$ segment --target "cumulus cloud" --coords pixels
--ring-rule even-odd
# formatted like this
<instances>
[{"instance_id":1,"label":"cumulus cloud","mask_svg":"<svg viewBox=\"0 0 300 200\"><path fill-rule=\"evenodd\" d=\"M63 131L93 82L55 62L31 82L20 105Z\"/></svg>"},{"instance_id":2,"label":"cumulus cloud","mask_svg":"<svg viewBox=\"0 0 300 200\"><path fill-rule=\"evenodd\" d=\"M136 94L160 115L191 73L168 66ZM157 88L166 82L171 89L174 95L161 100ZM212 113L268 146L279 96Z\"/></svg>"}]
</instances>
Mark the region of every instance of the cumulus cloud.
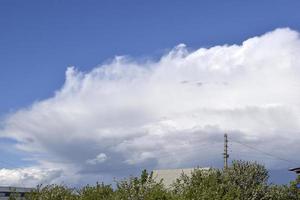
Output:
<instances>
[{"instance_id":1,"label":"cumulus cloud","mask_svg":"<svg viewBox=\"0 0 300 200\"><path fill-rule=\"evenodd\" d=\"M26 186L30 185L30 186L34 185L38 183L42 184L43 183L50 183L57 178L61 177L61 171L52 169L43 169L32 167L27 167L29 168L11 169L6 169L4 168L0 169L0 180L2 187L3 185L4 184L9 186L12 185L16 185L25 187Z\"/></svg>"},{"instance_id":2,"label":"cumulus cloud","mask_svg":"<svg viewBox=\"0 0 300 200\"><path fill-rule=\"evenodd\" d=\"M116 57L112 62L101 65L86 73L80 71L73 67L67 69L65 83L52 98L37 102L6 117L0 135L18 140L16 148L39 156L37 168L46 167L51 170L53 166L60 166L61 171L60 176L67 180L74 175L79 181L93 174L100 178L122 176L144 167L152 169L154 168L206 166L217 166L221 163L222 141L222 133L228 132L231 138L252 145L288 159L293 159L299 150L300 134L300 76L300 41L298 32L286 28L272 31L261 36L248 39L240 45L224 45L190 51L183 45L179 45L158 61L139 62L126 57ZM238 145L232 145L234 158L254 159L265 162L269 167L286 167L289 163L256 156L250 150ZM0 173L0 177L5 182L6 173ZM67 168L72 168L71 172Z\"/></svg>"},{"instance_id":3,"label":"cumulus cloud","mask_svg":"<svg viewBox=\"0 0 300 200\"><path fill-rule=\"evenodd\" d=\"M88 164L94 165L96 164L105 162L107 159L107 158L106 154L102 153L100 153L100 154L96 156L97 157L93 159L89 159L85 162Z\"/></svg>"}]
</instances>

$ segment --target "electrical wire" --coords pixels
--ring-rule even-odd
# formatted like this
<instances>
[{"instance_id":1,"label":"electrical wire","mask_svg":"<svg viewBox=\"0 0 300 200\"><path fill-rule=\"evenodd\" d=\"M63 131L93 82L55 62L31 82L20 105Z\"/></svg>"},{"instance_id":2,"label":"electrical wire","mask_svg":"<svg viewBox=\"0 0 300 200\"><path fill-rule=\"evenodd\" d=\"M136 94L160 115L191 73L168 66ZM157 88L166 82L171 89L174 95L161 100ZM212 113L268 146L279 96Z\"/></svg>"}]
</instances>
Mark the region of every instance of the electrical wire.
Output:
<instances>
[{"instance_id":1,"label":"electrical wire","mask_svg":"<svg viewBox=\"0 0 300 200\"><path fill-rule=\"evenodd\" d=\"M248 144L246 144L242 142L234 140L231 139L232 142L239 144L248 148L256 151L267 156L275 158L277 160L279 160L287 162L298 165L300 166L299 162L294 161L286 159L270 153L259 149Z\"/></svg>"},{"instance_id":2,"label":"electrical wire","mask_svg":"<svg viewBox=\"0 0 300 200\"><path fill-rule=\"evenodd\" d=\"M200 150L209 150L211 149L209 145L214 145L210 143L203 143L205 144L201 144L201 146L197 146L196 148L188 149L182 149L174 150L171 152L158 153L157 152L158 156L152 158L162 159L167 158L171 158L177 155L181 156L188 155L190 154L188 153L194 153ZM127 166L115 168L112 168L113 171L118 171L131 170L144 169L149 167L143 166L138 166L134 165L136 166ZM201 165L197 165L195 166L199 166Z\"/></svg>"}]
</instances>

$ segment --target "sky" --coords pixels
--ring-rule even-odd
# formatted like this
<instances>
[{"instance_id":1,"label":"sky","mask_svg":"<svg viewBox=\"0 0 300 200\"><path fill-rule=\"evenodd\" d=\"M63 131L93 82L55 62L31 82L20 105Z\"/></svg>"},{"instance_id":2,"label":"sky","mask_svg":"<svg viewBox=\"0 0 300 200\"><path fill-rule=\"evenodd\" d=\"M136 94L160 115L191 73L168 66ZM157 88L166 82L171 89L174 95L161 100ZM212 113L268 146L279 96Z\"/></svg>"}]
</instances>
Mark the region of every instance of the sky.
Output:
<instances>
[{"instance_id":1,"label":"sky","mask_svg":"<svg viewBox=\"0 0 300 200\"><path fill-rule=\"evenodd\" d=\"M296 177L286 169L298 166L297 154L300 138L299 71L300 41L299 36L300 26L299 1L254 1L178 1L136 1L91 1L68 0L35 1L1 0L0 5L0 153L0 182L9 185L35 185L39 183L55 183L82 184L103 181L109 182L115 177L122 177L138 173L143 168L153 169L201 166L222 167L223 134L228 131L230 159L256 160L266 165L271 173L271 180L277 183L286 183ZM271 153L273 157L260 152Z\"/></svg>"}]
</instances>

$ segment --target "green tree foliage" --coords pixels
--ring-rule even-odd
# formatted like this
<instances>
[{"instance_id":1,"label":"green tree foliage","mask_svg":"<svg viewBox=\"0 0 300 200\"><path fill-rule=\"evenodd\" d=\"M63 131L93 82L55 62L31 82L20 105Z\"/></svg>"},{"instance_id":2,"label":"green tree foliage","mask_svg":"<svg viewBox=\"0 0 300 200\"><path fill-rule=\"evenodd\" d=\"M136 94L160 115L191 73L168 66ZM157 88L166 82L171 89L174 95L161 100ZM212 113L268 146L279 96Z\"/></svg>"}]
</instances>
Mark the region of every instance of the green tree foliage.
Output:
<instances>
[{"instance_id":1,"label":"green tree foliage","mask_svg":"<svg viewBox=\"0 0 300 200\"><path fill-rule=\"evenodd\" d=\"M114 199L114 192L111 186L112 185L106 185L102 183L102 184L97 183L95 186L92 186L88 185L84 187L78 191L78 200L109 200Z\"/></svg>"},{"instance_id":2,"label":"green tree foliage","mask_svg":"<svg viewBox=\"0 0 300 200\"><path fill-rule=\"evenodd\" d=\"M158 182L154 181L153 174L144 170L139 177L130 177L116 183L115 189L110 185L100 184L98 183L94 186L88 185L80 189L76 190L63 186L55 185L39 186L33 191L26 195L26 200L300 200L300 189L297 188L297 183L300 183L300 178L292 182L288 185L280 185L268 184L268 172L264 166L255 162L237 161L233 161L232 165L228 168L224 170L214 169L205 170L195 169L190 176L184 174L169 188L164 187L163 180ZM13 200L17 198L13 196L9 199Z\"/></svg>"},{"instance_id":3,"label":"green tree foliage","mask_svg":"<svg viewBox=\"0 0 300 200\"><path fill-rule=\"evenodd\" d=\"M264 166L259 164L255 162L254 163L243 161L233 161L232 166L227 169L223 171L223 181L227 188L226 195L229 199L233 198L234 199L249 200L247 199L256 200L264 199L267 190L268 172Z\"/></svg>"},{"instance_id":4,"label":"green tree foliage","mask_svg":"<svg viewBox=\"0 0 300 200\"><path fill-rule=\"evenodd\" d=\"M20 195L17 193L16 192L14 189L10 194L9 198L7 199L10 200L17 200Z\"/></svg>"},{"instance_id":5,"label":"green tree foliage","mask_svg":"<svg viewBox=\"0 0 300 200\"><path fill-rule=\"evenodd\" d=\"M268 172L264 166L255 162L237 161L233 161L232 165L228 168L224 170L213 169L207 170L195 169L191 176L183 175L174 183L173 188L174 193L184 200L208 200L212 199L217 200L268 200L279 199L277 200L300 199L299 191L296 187L296 182L290 185L289 187L284 185L278 186L274 185L270 185L267 183L268 179Z\"/></svg>"},{"instance_id":6,"label":"green tree foliage","mask_svg":"<svg viewBox=\"0 0 300 200\"><path fill-rule=\"evenodd\" d=\"M123 181L117 183L116 195L116 199L121 200L163 200L172 199L171 193L170 193L165 189L163 184L162 181L158 182L158 183L154 181L153 177L153 173L147 174L149 173L145 170L144 170L141 175L140 177L131 177L127 180L123 180Z\"/></svg>"},{"instance_id":7,"label":"green tree foliage","mask_svg":"<svg viewBox=\"0 0 300 200\"><path fill-rule=\"evenodd\" d=\"M298 175L298 178L294 181L292 181L289 188L288 189L289 197L288 195L289 199L294 200L299 200L300 198L300 189L298 189L296 185L297 185L298 182L300 185L300 178Z\"/></svg>"},{"instance_id":8,"label":"green tree foliage","mask_svg":"<svg viewBox=\"0 0 300 200\"><path fill-rule=\"evenodd\" d=\"M66 187L67 186L53 185L48 185L43 187L42 185L39 185L36 189L26 195L26 200L74 200L78 199L78 195L75 194L73 190Z\"/></svg>"},{"instance_id":9,"label":"green tree foliage","mask_svg":"<svg viewBox=\"0 0 300 200\"><path fill-rule=\"evenodd\" d=\"M222 173L221 171L211 169L207 171L204 171L200 169L196 169L192 172L191 176L187 176L186 174L182 174L180 178L173 184L173 192L182 199L184 200L191 199L196 200L201 199L206 200L212 199L216 200L221 199L225 194L225 186L222 179L223 178Z\"/></svg>"},{"instance_id":10,"label":"green tree foliage","mask_svg":"<svg viewBox=\"0 0 300 200\"><path fill-rule=\"evenodd\" d=\"M268 189L268 191L266 195L266 199L279 200L295 200L298 198L292 198L292 196L290 192L290 188L288 186L284 185L270 185Z\"/></svg>"}]
</instances>

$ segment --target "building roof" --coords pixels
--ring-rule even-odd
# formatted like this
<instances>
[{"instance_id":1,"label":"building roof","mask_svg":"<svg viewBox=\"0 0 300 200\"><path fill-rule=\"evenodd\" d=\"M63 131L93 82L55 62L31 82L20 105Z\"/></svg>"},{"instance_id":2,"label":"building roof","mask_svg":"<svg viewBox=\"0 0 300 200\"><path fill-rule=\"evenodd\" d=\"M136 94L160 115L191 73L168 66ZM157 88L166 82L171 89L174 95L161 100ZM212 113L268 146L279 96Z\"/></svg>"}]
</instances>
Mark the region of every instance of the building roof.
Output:
<instances>
[{"instance_id":1,"label":"building roof","mask_svg":"<svg viewBox=\"0 0 300 200\"><path fill-rule=\"evenodd\" d=\"M292 171L298 174L300 174L300 167L296 167L298 168L292 168L288 170L291 171Z\"/></svg>"},{"instance_id":2,"label":"building roof","mask_svg":"<svg viewBox=\"0 0 300 200\"><path fill-rule=\"evenodd\" d=\"M33 190L33 188L29 188L17 187L10 187L0 186L0 192L15 192L20 193L29 192Z\"/></svg>"},{"instance_id":3,"label":"building roof","mask_svg":"<svg viewBox=\"0 0 300 200\"><path fill-rule=\"evenodd\" d=\"M188 176L191 176L192 171L196 170L195 169L207 170L210 168L184 168L182 169L169 169L153 170L153 177L155 181L158 181L163 180L163 182L167 187L171 186L172 182L173 184L175 180L176 182L176 179L180 178L181 175L184 174Z\"/></svg>"}]
</instances>

